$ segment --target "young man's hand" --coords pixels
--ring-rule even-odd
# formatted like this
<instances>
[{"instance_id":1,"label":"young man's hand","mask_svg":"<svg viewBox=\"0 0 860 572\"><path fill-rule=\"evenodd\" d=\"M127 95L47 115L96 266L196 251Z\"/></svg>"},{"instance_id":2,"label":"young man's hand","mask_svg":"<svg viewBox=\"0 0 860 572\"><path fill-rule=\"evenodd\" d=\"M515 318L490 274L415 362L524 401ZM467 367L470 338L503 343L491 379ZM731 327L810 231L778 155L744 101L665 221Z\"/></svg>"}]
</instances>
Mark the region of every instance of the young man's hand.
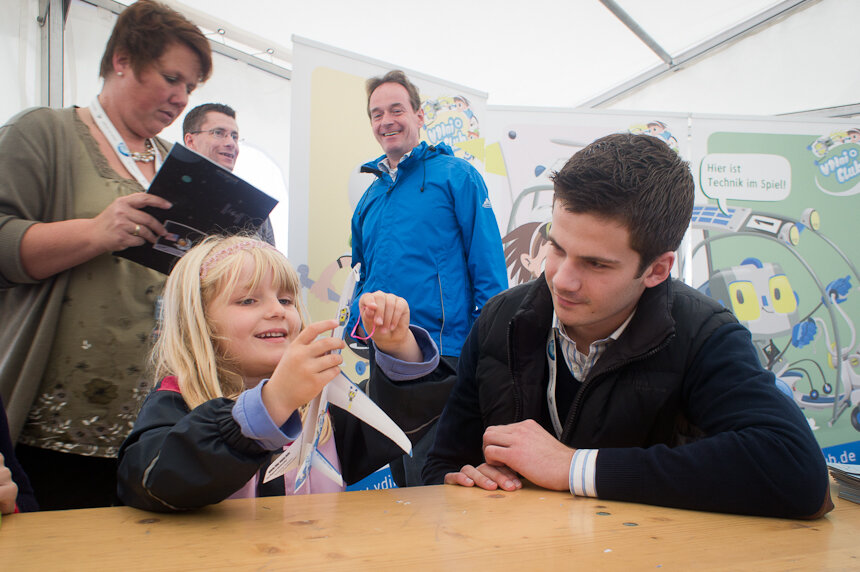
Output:
<instances>
[{"instance_id":1,"label":"young man's hand","mask_svg":"<svg viewBox=\"0 0 860 572\"><path fill-rule=\"evenodd\" d=\"M483 439L483 449L486 462L494 466L506 466L536 485L553 490L569 490L569 474L571 461L575 450L564 445L534 420L528 419L521 422L505 425L487 427Z\"/></svg>"},{"instance_id":2,"label":"young man's hand","mask_svg":"<svg viewBox=\"0 0 860 572\"><path fill-rule=\"evenodd\" d=\"M575 450L564 445L533 420L529 419L521 422L505 425L488 427L484 433L483 444L485 463L476 467L467 464L459 472L446 474L444 484L458 484L464 486L476 485L487 490L501 489L511 491L519 489L522 485L517 476L518 474L536 485L553 490L569 490L569 476L570 464Z\"/></svg>"},{"instance_id":3,"label":"young man's hand","mask_svg":"<svg viewBox=\"0 0 860 572\"><path fill-rule=\"evenodd\" d=\"M454 484L464 486L475 486L487 490L495 490L499 488L508 491L513 491L522 487L522 483L513 471L503 466L494 466L484 463L476 467L469 465L463 466L460 471L446 474L444 480L444 484Z\"/></svg>"}]
</instances>

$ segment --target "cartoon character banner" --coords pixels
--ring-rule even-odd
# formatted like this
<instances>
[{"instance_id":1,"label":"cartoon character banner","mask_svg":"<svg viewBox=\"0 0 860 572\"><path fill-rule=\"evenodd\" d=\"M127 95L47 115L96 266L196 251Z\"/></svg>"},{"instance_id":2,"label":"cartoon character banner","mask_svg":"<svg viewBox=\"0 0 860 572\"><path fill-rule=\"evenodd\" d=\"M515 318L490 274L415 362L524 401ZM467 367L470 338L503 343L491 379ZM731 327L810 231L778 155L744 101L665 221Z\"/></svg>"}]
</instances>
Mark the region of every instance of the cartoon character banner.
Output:
<instances>
[{"instance_id":1,"label":"cartoon character banner","mask_svg":"<svg viewBox=\"0 0 860 572\"><path fill-rule=\"evenodd\" d=\"M802 408L829 462L857 463L860 458L860 350L856 328L860 313L859 277L857 268L860 252L855 222L860 208L860 160L860 129L833 122L810 123L772 119L736 119L693 116L693 165L699 195L692 222L692 284L730 308L741 323L749 329L763 365L776 374L776 384Z\"/></svg>"},{"instance_id":2,"label":"cartoon character banner","mask_svg":"<svg viewBox=\"0 0 860 572\"><path fill-rule=\"evenodd\" d=\"M553 187L550 175L561 168L571 155L594 140L609 133L626 132L655 136L665 141L677 152L686 152L688 143L688 116L680 114L647 114L600 112L582 112L564 109L536 109L489 107L485 131L484 174L502 236L510 284L516 285L540 276L548 247L547 230L551 215Z\"/></svg>"}]
</instances>

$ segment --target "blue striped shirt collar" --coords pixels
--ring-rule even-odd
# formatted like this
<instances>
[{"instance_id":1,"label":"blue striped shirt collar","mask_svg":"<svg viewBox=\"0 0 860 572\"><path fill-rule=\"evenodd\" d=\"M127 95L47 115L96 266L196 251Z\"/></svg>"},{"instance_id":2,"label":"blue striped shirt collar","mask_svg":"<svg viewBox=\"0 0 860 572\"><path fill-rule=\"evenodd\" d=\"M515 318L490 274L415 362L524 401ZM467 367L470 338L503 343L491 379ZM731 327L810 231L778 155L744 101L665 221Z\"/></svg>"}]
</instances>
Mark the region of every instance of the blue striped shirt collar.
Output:
<instances>
[{"instance_id":1,"label":"blue striped shirt collar","mask_svg":"<svg viewBox=\"0 0 860 572\"><path fill-rule=\"evenodd\" d=\"M606 338L594 341L589 347L586 354L577 349L576 344L566 333L564 326L559 320L557 314L553 311L553 329L557 334L557 338L560 342L561 352L569 370L577 380L584 381L591 370L612 342L618 339L630 322L635 312L635 307L633 311L621 325Z\"/></svg>"}]
</instances>

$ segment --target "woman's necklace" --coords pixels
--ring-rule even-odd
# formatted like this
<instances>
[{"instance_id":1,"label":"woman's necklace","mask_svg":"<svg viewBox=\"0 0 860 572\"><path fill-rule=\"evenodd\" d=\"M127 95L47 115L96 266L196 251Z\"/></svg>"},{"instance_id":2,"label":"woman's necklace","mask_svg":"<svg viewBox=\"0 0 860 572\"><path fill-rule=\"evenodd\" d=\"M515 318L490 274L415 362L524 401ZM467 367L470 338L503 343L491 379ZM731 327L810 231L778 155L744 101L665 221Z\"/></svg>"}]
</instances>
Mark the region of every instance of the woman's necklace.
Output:
<instances>
[{"instance_id":1,"label":"woman's necklace","mask_svg":"<svg viewBox=\"0 0 860 572\"><path fill-rule=\"evenodd\" d=\"M151 140L147 138L144 143L146 149L142 152L130 152L129 155L134 161L144 163L148 163L154 161L156 156L154 147L153 146Z\"/></svg>"},{"instance_id":2,"label":"woman's necklace","mask_svg":"<svg viewBox=\"0 0 860 572\"><path fill-rule=\"evenodd\" d=\"M96 96L90 105L89 109L95 123L110 145L120 161L126 169L144 189L148 189L149 182L139 169L137 163L154 161L156 172L160 168L162 161L161 155L150 139L147 139L147 144L144 153L132 153L105 112ZM139 155L140 159L133 155ZM152 155L147 159L143 158Z\"/></svg>"}]
</instances>

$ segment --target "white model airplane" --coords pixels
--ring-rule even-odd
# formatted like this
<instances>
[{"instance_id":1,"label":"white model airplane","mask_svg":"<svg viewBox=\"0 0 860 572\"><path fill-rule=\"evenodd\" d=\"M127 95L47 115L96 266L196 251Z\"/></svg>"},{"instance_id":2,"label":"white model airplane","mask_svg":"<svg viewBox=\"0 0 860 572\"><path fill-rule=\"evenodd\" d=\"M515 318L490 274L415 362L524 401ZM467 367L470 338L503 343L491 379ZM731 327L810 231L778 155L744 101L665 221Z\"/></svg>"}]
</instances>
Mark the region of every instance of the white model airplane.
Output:
<instances>
[{"instance_id":1,"label":"white model airplane","mask_svg":"<svg viewBox=\"0 0 860 572\"><path fill-rule=\"evenodd\" d=\"M349 412L391 439L407 454L412 455L411 442L405 434L369 397L347 378L342 370L338 376L326 385L318 396L309 403L303 424L301 436L288 446L285 450L269 467L264 478L264 483L284 474L298 457L299 464L294 489L297 493L306 484L309 472L312 467L339 485L343 485L342 475L324 456L318 449L319 442L329 402ZM359 264L355 265L349 275L340 297L337 318L339 323L331 335L342 338L349 319L354 287L359 275Z\"/></svg>"}]
</instances>

